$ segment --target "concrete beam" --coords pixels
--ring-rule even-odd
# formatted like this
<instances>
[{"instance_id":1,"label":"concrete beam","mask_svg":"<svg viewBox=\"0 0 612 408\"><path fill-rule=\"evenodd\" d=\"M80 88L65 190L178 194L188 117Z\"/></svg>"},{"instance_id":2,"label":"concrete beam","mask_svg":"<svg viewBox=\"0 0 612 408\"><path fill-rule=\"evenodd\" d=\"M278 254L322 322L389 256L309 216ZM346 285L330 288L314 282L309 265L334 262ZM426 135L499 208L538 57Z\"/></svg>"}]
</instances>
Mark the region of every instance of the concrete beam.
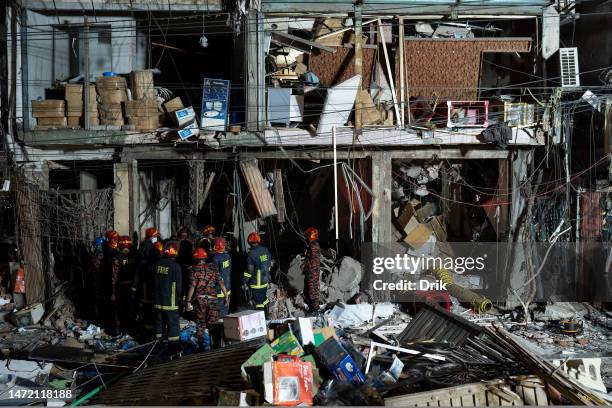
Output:
<instances>
[{"instance_id":1,"label":"concrete beam","mask_svg":"<svg viewBox=\"0 0 612 408\"><path fill-rule=\"evenodd\" d=\"M172 12L183 11L197 11L201 12L212 11L223 11L221 0L199 1L180 1L172 0L164 2L154 2L146 0L137 0L133 1L125 0L102 1L98 0L90 1L66 0L21 0L22 6L29 9L53 14L55 10L65 12L73 11L81 13L92 12L100 13L107 12L122 12L127 14L133 11L169 11L170 6Z\"/></svg>"},{"instance_id":2,"label":"concrete beam","mask_svg":"<svg viewBox=\"0 0 612 408\"><path fill-rule=\"evenodd\" d=\"M114 163L114 174L115 188L113 193L114 215L114 229L119 232L120 235L131 235L130 214L131 210L130 203L130 167L128 163Z\"/></svg>"}]
</instances>

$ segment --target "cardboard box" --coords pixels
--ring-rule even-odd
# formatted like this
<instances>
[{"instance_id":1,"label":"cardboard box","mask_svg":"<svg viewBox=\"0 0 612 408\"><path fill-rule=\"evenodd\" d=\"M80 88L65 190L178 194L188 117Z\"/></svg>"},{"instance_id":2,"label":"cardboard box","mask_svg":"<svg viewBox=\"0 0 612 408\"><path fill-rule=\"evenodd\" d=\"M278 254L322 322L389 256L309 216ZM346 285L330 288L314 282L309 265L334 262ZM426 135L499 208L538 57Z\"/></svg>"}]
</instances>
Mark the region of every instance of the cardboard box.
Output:
<instances>
[{"instance_id":1,"label":"cardboard box","mask_svg":"<svg viewBox=\"0 0 612 408\"><path fill-rule=\"evenodd\" d=\"M192 107L188 107L175 111L173 115L175 122L180 129L188 125L195 123L196 116L194 111Z\"/></svg>"},{"instance_id":2,"label":"cardboard box","mask_svg":"<svg viewBox=\"0 0 612 408\"><path fill-rule=\"evenodd\" d=\"M99 93L115 90L121 90L125 91L127 88L127 84L126 79L120 76L110 76L106 77L96 77L96 88Z\"/></svg>"},{"instance_id":3,"label":"cardboard box","mask_svg":"<svg viewBox=\"0 0 612 408\"><path fill-rule=\"evenodd\" d=\"M67 125L67 118L65 117L41 117L37 118L37 125L41 127L66 127Z\"/></svg>"},{"instance_id":4,"label":"cardboard box","mask_svg":"<svg viewBox=\"0 0 612 408\"><path fill-rule=\"evenodd\" d=\"M32 110L32 116L35 118L57 118L65 116L65 100L31 100Z\"/></svg>"},{"instance_id":5,"label":"cardboard box","mask_svg":"<svg viewBox=\"0 0 612 408\"><path fill-rule=\"evenodd\" d=\"M100 97L102 104L120 104L128 99L125 89L110 89L112 90L99 91Z\"/></svg>"},{"instance_id":6,"label":"cardboard box","mask_svg":"<svg viewBox=\"0 0 612 408\"><path fill-rule=\"evenodd\" d=\"M178 130L177 134L181 140L185 140L190 138L191 137L198 136L200 131L198 127L196 126L191 126L196 124L193 124L185 128Z\"/></svg>"},{"instance_id":7,"label":"cardboard box","mask_svg":"<svg viewBox=\"0 0 612 408\"><path fill-rule=\"evenodd\" d=\"M262 311L246 310L244 311L235 313L225 316L223 320L224 330L225 337L230 340L237 340L241 341L250 340L259 337L265 336L267 332L265 313Z\"/></svg>"},{"instance_id":8,"label":"cardboard box","mask_svg":"<svg viewBox=\"0 0 612 408\"><path fill-rule=\"evenodd\" d=\"M304 351L295 335L290 330L279 337L274 341L271 344L272 349L277 353L282 353L294 356L300 356L304 354Z\"/></svg>"},{"instance_id":9,"label":"cardboard box","mask_svg":"<svg viewBox=\"0 0 612 408\"><path fill-rule=\"evenodd\" d=\"M100 118L100 124L102 125L109 126L107 125L116 126L120 126L124 125L124 121L123 118L119 119Z\"/></svg>"},{"instance_id":10,"label":"cardboard box","mask_svg":"<svg viewBox=\"0 0 612 408\"><path fill-rule=\"evenodd\" d=\"M294 356L288 356L280 355L277 361L271 361L264 364L264 380L265 400L274 405L291 406L303 405L312 406L313 384L312 363L303 361Z\"/></svg>"},{"instance_id":11,"label":"cardboard box","mask_svg":"<svg viewBox=\"0 0 612 408\"><path fill-rule=\"evenodd\" d=\"M417 249L423 246L429 239L433 232L433 230L427 224L419 223L414 215L404 227L404 231L406 235L403 240L414 249Z\"/></svg>"},{"instance_id":12,"label":"cardboard box","mask_svg":"<svg viewBox=\"0 0 612 408\"><path fill-rule=\"evenodd\" d=\"M125 110L125 117L146 117L153 116L158 117L158 104L156 100L146 99L139 99L141 100L126 101L124 102Z\"/></svg>"},{"instance_id":13,"label":"cardboard box","mask_svg":"<svg viewBox=\"0 0 612 408\"><path fill-rule=\"evenodd\" d=\"M340 382L349 383L356 385L365 384L365 378L360 369L350 355L344 348L336 338L329 338L320 345L317 349L317 353L327 368Z\"/></svg>"},{"instance_id":14,"label":"cardboard box","mask_svg":"<svg viewBox=\"0 0 612 408\"><path fill-rule=\"evenodd\" d=\"M84 105L82 100L74 101L76 100L66 100L66 116L82 116L83 114ZM89 103L88 109L91 117L94 113L96 117L98 114L98 106L97 102Z\"/></svg>"},{"instance_id":15,"label":"cardboard box","mask_svg":"<svg viewBox=\"0 0 612 408\"><path fill-rule=\"evenodd\" d=\"M65 98L68 102L72 101L74 102L79 101L83 101L83 84L66 84L65 89ZM95 103L97 100L97 96L96 89L95 85L89 85L89 99L90 103Z\"/></svg>"},{"instance_id":16,"label":"cardboard box","mask_svg":"<svg viewBox=\"0 0 612 408\"><path fill-rule=\"evenodd\" d=\"M164 103L163 106L165 111L170 114L175 112L176 111L184 108L184 106L180 97L176 97Z\"/></svg>"},{"instance_id":17,"label":"cardboard box","mask_svg":"<svg viewBox=\"0 0 612 408\"><path fill-rule=\"evenodd\" d=\"M315 329L313 331L314 345L317 347L321 344L326 340L330 338L335 337L336 335L335 329L332 327L329 326L321 328Z\"/></svg>"},{"instance_id":18,"label":"cardboard box","mask_svg":"<svg viewBox=\"0 0 612 408\"><path fill-rule=\"evenodd\" d=\"M150 99L155 100L156 96L155 91L153 75L153 72L149 70L143 70L141 71L132 71L130 74L130 82L131 86L132 96L135 100L144 99Z\"/></svg>"},{"instance_id":19,"label":"cardboard box","mask_svg":"<svg viewBox=\"0 0 612 408\"><path fill-rule=\"evenodd\" d=\"M101 119L106 119L115 121L121 119L123 122L123 110L121 104L99 104L99 115Z\"/></svg>"},{"instance_id":20,"label":"cardboard box","mask_svg":"<svg viewBox=\"0 0 612 408\"><path fill-rule=\"evenodd\" d=\"M136 130L145 132L154 130L160 127L159 118L158 116L154 116L142 117L134 116L128 118L128 124L134 125Z\"/></svg>"}]
</instances>

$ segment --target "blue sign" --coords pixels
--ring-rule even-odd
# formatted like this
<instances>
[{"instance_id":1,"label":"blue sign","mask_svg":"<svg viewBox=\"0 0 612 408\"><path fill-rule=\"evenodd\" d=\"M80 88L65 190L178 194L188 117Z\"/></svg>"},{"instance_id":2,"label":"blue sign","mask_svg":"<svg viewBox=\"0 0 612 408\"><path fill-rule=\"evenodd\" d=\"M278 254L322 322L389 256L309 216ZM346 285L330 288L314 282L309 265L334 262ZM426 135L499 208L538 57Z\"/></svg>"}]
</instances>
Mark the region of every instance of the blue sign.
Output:
<instances>
[{"instance_id":1,"label":"blue sign","mask_svg":"<svg viewBox=\"0 0 612 408\"><path fill-rule=\"evenodd\" d=\"M229 103L230 82L228 80L212 79L205 78L203 86L201 120L201 128L206 130L223 131L227 131L227 123Z\"/></svg>"}]
</instances>

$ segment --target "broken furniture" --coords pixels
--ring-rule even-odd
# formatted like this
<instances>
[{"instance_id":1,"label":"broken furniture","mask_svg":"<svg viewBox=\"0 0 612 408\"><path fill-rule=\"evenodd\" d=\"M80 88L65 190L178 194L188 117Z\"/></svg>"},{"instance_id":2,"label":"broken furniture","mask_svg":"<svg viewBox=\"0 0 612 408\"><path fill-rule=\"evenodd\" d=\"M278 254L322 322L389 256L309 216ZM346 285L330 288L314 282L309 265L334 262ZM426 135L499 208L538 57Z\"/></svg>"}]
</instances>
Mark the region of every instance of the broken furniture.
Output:
<instances>
[{"instance_id":1,"label":"broken furniture","mask_svg":"<svg viewBox=\"0 0 612 408\"><path fill-rule=\"evenodd\" d=\"M292 88L268 88L268 122L270 125L279 124L283 124L288 128L292 122L302 122L303 118L304 104L304 95L292 95Z\"/></svg>"}]
</instances>

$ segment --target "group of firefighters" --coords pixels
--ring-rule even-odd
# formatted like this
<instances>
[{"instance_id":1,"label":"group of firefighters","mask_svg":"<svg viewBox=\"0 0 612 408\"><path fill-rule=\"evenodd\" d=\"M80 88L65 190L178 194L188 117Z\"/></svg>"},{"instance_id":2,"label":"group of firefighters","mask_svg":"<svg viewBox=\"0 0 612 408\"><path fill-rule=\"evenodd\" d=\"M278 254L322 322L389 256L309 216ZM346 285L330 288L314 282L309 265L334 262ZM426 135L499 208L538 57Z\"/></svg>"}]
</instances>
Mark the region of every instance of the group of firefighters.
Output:
<instances>
[{"instance_id":1,"label":"group of firefighters","mask_svg":"<svg viewBox=\"0 0 612 408\"><path fill-rule=\"evenodd\" d=\"M136 251L130 236L121 236L114 230L107 231L105 238L96 238L94 262L100 271L103 302L110 298L110 307L104 307L107 327L111 330L127 330L132 328L134 320L140 320L146 330L155 329L155 336L174 350L178 348L179 336L179 319L182 312L195 312L197 324L197 338L204 350L210 347L207 332L209 326L228 314L231 294L232 262L224 237L215 237L216 231L211 224L199 231L199 237L191 239L186 229L179 230L178 239L163 240L157 228L146 228L145 239ZM246 269L242 277L242 290L250 307L267 312L268 301L267 292L271 277L270 273L272 257L270 251L264 246L259 232L251 232L246 240L250 248L246 260ZM310 227L304 234L308 244L304 265L305 289L309 310L317 312L319 308L319 283L320 251L317 228Z\"/></svg>"}]
</instances>

